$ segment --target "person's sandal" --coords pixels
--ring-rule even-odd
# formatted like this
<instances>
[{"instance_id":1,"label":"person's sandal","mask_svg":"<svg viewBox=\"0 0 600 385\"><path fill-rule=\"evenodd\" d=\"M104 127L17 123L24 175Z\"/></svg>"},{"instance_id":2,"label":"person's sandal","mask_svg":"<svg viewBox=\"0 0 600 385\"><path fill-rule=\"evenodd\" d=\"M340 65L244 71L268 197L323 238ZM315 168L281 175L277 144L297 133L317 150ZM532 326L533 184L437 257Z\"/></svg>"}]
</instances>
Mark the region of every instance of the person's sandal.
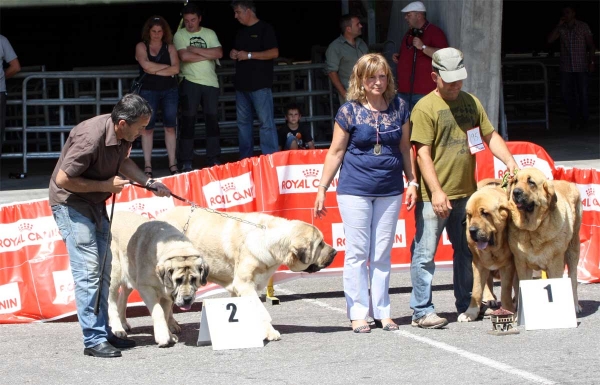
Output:
<instances>
[{"instance_id":1,"label":"person's sandal","mask_svg":"<svg viewBox=\"0 0 600 385\"><path fill-rule=\"evenodd\" d=\"M152 170L152 166L145 166L144 169L144 173L147 177L151 178L153 177Z\"/></svg>"},{"instance_id":2,"label":"person's sandal","mask_svg":"<svg viewBox=\"0 0 600 385\"><path fill-rule=\"evenodd\" d=\"M177 164L174 164L169 166L169 170L171 175L175 175L180 173L178 169Z\"/></svg>"},{"instance_id":3,"label":"person's sandal","mask_svg":"<svg viewBox=\"0 0 600 385\"><path fill-rule=\"evenodd\" d=\"M381 328L385 331L394 331L399 330L399 326L397 324L393 323L389 323L384 326L382 324L381 320L377 320L375 319L374 321L375 325L377 328Z\"/></svg>"},{"instance_id":4,"label":"person's sandal","mask_svg":"<svg viewBox=\"0 0 600 385\"><path fill-rule=\"evenodd\" d=\"M353 329L354 334L355 333L359 333L363 334L366 333L370 333L371 331L369 325L362 325Z\"/></svg>"}]
</instances>

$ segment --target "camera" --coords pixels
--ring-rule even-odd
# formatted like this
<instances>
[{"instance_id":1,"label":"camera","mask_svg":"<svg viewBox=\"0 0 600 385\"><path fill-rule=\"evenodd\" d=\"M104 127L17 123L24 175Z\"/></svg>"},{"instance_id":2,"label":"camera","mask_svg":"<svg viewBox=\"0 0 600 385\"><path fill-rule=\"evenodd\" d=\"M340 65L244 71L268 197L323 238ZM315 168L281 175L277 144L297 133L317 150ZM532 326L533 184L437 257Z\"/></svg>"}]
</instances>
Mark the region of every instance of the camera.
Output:
<instances>
[{"instance_id":1,"label":"camera","mask_svg":"<svg viewBox=\"0 0 600 385\"><path fill-rule=\"evenodd\" d=\"M424 31L422 29L416 28L411 28L409 32L411 36L415 37L419 37L419 38L423 35Z\"/></svg>"}]
</instances>

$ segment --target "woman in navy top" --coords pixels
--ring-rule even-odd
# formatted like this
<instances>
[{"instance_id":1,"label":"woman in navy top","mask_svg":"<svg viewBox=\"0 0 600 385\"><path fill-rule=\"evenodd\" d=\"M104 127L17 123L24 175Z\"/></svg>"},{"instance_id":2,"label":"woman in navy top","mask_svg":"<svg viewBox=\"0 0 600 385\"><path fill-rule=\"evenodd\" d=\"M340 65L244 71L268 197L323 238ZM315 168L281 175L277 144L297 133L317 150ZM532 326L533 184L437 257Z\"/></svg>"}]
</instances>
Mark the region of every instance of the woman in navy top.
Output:
<instances>
[{"instance_id":1,"label":"woman in navy top","mask_svg":"<svg viewBox=\"0 0 600 385\"><path fill-rule=\"evenodd\" d=\"M391 318L389 295L390 254L393 243L404 190L403 171L409 183L406 196L407 210L412 209L416 200L417 189L414 156L410 142L408 105L395 93L395 82L386 59L381 54L366 54L359 59L353 69L347 94L348 101L340 107L336 116L332 142L326 157L315 203L315 217L326 216L325 200L327 191L339 170L339 178L336 183L338 208L342 219L346 239L343 278L348 316L352 322L352 328L355 333L369 333L370 328L366 320L368 316L373 317L377 326L389 331L399 329Z\"/></svg>"}]
</instances>

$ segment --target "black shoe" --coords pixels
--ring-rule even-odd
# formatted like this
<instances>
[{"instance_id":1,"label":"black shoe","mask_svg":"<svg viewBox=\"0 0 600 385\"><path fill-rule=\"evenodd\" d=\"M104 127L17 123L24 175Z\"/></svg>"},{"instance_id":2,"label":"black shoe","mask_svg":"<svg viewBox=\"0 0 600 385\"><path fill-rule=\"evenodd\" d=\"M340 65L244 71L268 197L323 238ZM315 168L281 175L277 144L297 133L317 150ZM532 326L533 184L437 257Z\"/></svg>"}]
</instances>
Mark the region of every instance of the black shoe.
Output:
<instances>
[{"instance_id":1,"label":"black shoe","mask_svg":"<svg viewBox=\"0 0 600 385\"><path fill-rule=\"evenodd\" d=\"M105 341L92 347L86 348L84 349L83 354L87 356L91 356L95 357L104 358L121 357L122 355L120 350L114 347L108 342Z\"/></svg>"},{"instance_id":2,"label":"black shoe","mask_svg":"<svg viewBox=\"0 0 600 385\"><path fill-rule=\"evenodd\" d=\"M222 162L218 159L220 158L212 158L207 160L207 167L210 167L222 165Z\"/></svg>"},{"instance_id":3,"label":"black shoe","mask_svg":"<svg viewBox=\"0 0 600 385\"><path fill-rule=\"evenodd\" d=\"M171 175L174 175L179 174L178 164L174 164L169 166L169 171Z\"/></svg>"},{"instance_id":4,"label":"black shoe","mask_svg":"<svg viewBox=\"0 0 600 385\"><path fill-rule=\"evenodd\" d=\"M184 173L193 171L192 164L192 162L183 162L181 173L182 172Z\"/></svg>"},{"instance_id":5,"label":"black shoe","mask_svg":"<svg viewBox=\"0 0 600 385\"><path fill-rule=\"evenodd\" d=\"M136 342L134 340L130 339L124 339L113 335L109 338L107 339L110 344L116 348L121 349L123 349L132 348L136 346Z\"/></svg>"}]
</instances>

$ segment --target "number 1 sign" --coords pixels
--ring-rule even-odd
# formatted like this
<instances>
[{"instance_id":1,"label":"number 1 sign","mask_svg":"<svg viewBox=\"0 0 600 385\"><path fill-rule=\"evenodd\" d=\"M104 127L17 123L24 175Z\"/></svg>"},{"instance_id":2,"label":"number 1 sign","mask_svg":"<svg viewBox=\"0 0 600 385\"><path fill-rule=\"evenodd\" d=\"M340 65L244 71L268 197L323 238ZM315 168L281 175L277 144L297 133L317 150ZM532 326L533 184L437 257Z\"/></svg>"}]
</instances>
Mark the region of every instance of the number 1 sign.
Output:
<instances>
[{"instance_id":1,"label":"number 1 sign","mask_svg":"<svg viewBox=\"0 0 600 385\"><path fill-rule=\"evenodd\" d=\"M576 328L577 324L571 280L567 278L556 278L554 279L546 279L526 280L520 281L519 298L518 325L525 325L526 330L563 328Z\"/></svg>"},{"instance_id":2,"label":"number 1 sign","mask_svg":"<svg viewBox=\"0 0 600 385\"><path fill-rule=\"evenodd\" d=\"M261 325L261 316L265 310L262 303L258 297L233 297L229 298L207 299L203 301L203 306L198 340L196 345L200 346L212 344L213 350L233 349L259 347L263 347L264 329Z\"/></svg>"}]
</instances>

